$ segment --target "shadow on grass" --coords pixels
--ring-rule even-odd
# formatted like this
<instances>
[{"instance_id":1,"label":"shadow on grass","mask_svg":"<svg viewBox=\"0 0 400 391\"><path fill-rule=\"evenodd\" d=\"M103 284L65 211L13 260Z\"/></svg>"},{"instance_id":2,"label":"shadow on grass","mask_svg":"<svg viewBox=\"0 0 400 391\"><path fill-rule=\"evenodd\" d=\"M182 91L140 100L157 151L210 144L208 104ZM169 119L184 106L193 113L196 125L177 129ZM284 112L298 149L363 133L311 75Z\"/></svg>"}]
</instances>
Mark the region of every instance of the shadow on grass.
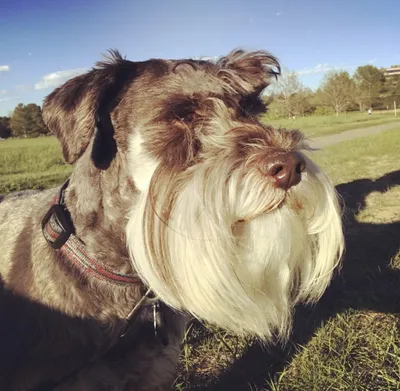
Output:
<instances>
[{"instance_id":1,"label":"shadow on grass","mask_svg":"<svg viewBox=\"0 0 400 391\"><path fill-rule=\"evenodd\" d=\"M316 306L310 307L299 306L296 311L292 336L285 349L276 346L266 349L257 344L252 345L241 358L234 363L225 374L218 379L218 383L211 386L197 388L208 391L227 390L249 390L250 385L256 389L267 389L266 381L282 371L300 345L306 344L323 322L336 314L348 309L369 310L386 313L400 313L400 272L390 268L390 261L398 253L400 241L400 222L385 224L359 223L356 219L356 215L366 207L366 197L373 192L385 192L392 187L400 184L400 171L395 171L387 174L375 181L368 179L363 179L339 185L336 188L343 198L346 206L344 220L346 239L346 251L342 270L335 277L328 289Z\"/></svg>"},{"instance_id":2,"label":"shadow on grass","mask_svg":"<svg viewBox=\"0 0 400 391\"><path fill-rule=\"evenodd\" d=\"M1 338L0 361L0 390L26 389L24 385L24 376L31 381L33 391L37 385L45 382L45 380L61 378L64 373L72 372L74 368L81 365L90 359L92 352L98 348L98 341L102 341L107 334L106 328L91 320L71 317L21 296L14 294L6 288L0 276L0 334ZM69 356L64 353L69 350L78 352ZM81 335L73 334L74 330L80 330ZM22 384L15 388L10 384ZM43 383L43 390L50 390L53 388L45 388Z\"/></svg>"},{"instance_id":3,"label":"shadow on grass","mask_svg":"<svg viewBox=\"0 0 400 391\"><path fill-rule=\"evenodd\" d=\"M356 215L366 208L366 197L373 192L385 192L392 187L400 184L400 170L389 173L374 181L367 178L336 186L338 191L342 196L347 209L344 217L347 248L342 270L334 279L322 299L313 308L298 306L294 322L293 333L290 341L284 349L278 346L265 349L255 343L211 386L205 386L215 379L186 378L190 384L184 389L215 391L222 390L237 391L249 390L249 384L259 389L267 389L266 381L281 371L296 352L299 345L305 345L324 321L335 315L348 309L369 310L386 313L400 313L400 272L389 268L389 262L398 252L400 241L400 221L384 224L361 223L356 220ZM0 354L0 390L8 388L2 386L1 370L9 370L15 361L20 358L19 353L27 348L32 341L5 337L10 345L3 350L6 356ZM74 319L61 318L54 319L51 313L42 314L40 308L34 311L34 317L43 318L44 323L49 316L55 323L60 322L60 326L53 329L60 331L78 321ZM14 330L7 330L9 323L4 323L0 330L2 335L17 335ZM101 332L97 325L87 325L91 336ZM11 306L19 315L22 311L27 319L29 314L17 304ZM195 344L205 337L201 332L191 340ZM51 368L59 368L60 362L53 361ZM62 341L58 334L52 339L58 342ZM5 311L0 300L0 312ZM15 355L10 357L11 345ZM36 322L26 322L27 327ZM7 317L10 318L11 314L7 308ZM90 344L85 340L85 345Z\"/></svg>"}]
</instances>

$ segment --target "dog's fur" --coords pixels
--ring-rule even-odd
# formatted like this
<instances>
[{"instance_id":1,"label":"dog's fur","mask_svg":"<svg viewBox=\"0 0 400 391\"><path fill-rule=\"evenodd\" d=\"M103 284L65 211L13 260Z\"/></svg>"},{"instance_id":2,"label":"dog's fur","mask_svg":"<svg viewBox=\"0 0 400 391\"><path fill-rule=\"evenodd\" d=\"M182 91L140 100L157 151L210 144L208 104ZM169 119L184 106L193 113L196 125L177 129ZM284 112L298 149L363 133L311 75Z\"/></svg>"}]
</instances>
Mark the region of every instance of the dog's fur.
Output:
<instances>
[{"instance_id":1,"label":"dog's fur","mask_svg":"<svg viewBox=\"0 0 400 391\"><path fill-rule=\"evenodd\" d=\"M263 126L255 117L265 108L259 95L279 70L278 61L268 53L236 50L215 62L195 60L151 60L143 62L129 62L113 51L111 58L87 73L70 80L47 97L43 107L44 121L61 142L65 160L75 165L66 194L66 204L71 214L77 235L85 244L88 254L100 262L123 273L137 272L142 280L170 307L164 310L169 343L166 347L153 337L150 313L142 312L138 334L120 341L108 351L118 337L121 322L142 295L140 286L114 286L79 272L46 243L41 232L41 221L58 189L3 201L0 205L0 228L1 236L0 273L3 292L0 303L1 318L0 389L26 391L48 381L56 381L99 355L98 359L64 382L57 390L166 390L172 383L186 322L185 312L239 334L253 335L268 341L275 334L287 337L293 308L298 301L316 301L324 291L341 256L343 244L340 216L334 189L327 177L307 158L300 184L288 190L280 189L265 172L265 166L276 154L307 149L302 133ZM96 126L99 116L104 126ZM107 124L107 112L110 116L112 124Z\"/></svg>"}]
</instances>

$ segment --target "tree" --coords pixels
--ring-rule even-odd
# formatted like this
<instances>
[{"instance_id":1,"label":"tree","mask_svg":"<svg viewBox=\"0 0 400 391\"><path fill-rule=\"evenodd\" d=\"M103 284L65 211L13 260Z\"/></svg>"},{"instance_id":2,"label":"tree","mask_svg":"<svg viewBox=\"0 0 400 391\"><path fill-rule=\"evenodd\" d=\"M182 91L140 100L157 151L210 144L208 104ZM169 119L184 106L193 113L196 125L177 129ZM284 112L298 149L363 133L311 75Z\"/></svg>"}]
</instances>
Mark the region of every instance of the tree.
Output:
<instances>
[{"instance_id":1,"label":"tree","mask_svg":"<svg viewBox=\"0 0 400 391\"><path fill-rule=\"evenodd\" d=\"M37 105L36 107L37 107L35 118L35 121L37 121L38 126L40 130L40 134L43 135L49 135L51 134L50 130L44 122L43 118L42 111L41 107Z\"/></svg>"},{"instance_id":2,"label":"tree","mask_svg":"<svg viewBox=\"0 0 400 391\"><path fill-rule=\"evenodd\" d=\"M25 106L21 103L15 108L11 118L10 124L12 132L15 137L37 137L46 134L50 133L43 121L42 114L40 106L32 103Z\"/></svg>"},{"instance_id":3,"label":"tree","mask_svg":"<svg viewBox=\"0 0 400 391\"><path fill-rule=\"evenodd\" d=\"M0 117L0 138L5 139L11 136L10 119L9 117Z\"/></svg>"},{"instance_id":4,"label":"tree","mask_svg":"<svg viewBox=\"0 0 400 391\"><path fill-rule=\"evenodd\" d=\"M363 66L359 66L356 71L353 77L357 88L358 103L361 111L367 107L375 107L379 104L380 96L383 90L384 84L385 79L383 71L371 65L367 65Z\"/></svg>"},{"instance_id":5,"label":"tree","mask_svg":"<svg viewBox=\"0 0 400 391\"><path fill-rule=\"evenodd\" d=\"M11 116L10 123L11 130L14 137L26 137L27 135L27 128L26 113L25 106L21 103L19 103L15 108Z\"/></svg>"},{"instance_id":6,"label":"tree","mask_svg":"<svg viewBox=\"0 0 400 391\"><path fill-rule=\"evenodd\" d=\"M385 78L384 89L382 96L382 101L384 106L388 108L392 108L393 107L393 103L396 102L397 107L400 107L400 75L392 75L390 76Z\"/></svg>"},{"instance_id":7,"label":"tree","mask_svg":"<svg viewBox=\"0 0 400 391\"><path fill-rule=\"evenodd\" d=\"M27 112L27 125L28 133L30 137L37 137L49 133L48 129L44 123L40 106L32 103L26 106L25 109Z\"/></svg>"},{"instance_id":8,"label":"tree","mask_svg":"<svg viewBox=\"0 0 400 391\"><path fill-rule=\"evenodd\" d=\"M314 94L311 89L303 86L302 89L293 96L292 105L294 114L297 115L303 116L307 114L311 114L314 111L315 107L312 102Z\"/></svg>"},{"instance_id":9,"label":"tree","mask_svg":"<svg viewBox=\"0 0 400 391\"><path fill-rule=\"evenodd\" d=\"M274 108L280 116L292 118L297 115L304 115L311 110L310 98L312 94L311 90L306 88L300 81L297 74L292 72L290 72L282 75L278 80L274 87L273 98L274 104Z\"/></svg>"},{"instance_id":10,"label":"tree","mask_svg":"<svg viewBox=\"0 0 400 391\"><path fill-rule=\"evenodd\" d=\"M348 72L344 71L332 71L326 74L317 93L318 98L323 105L332 108L337 115L341 112L346 111L354 101L356 96L356 87L354 82L350 77Z\"/></svg>"},{"instance_id":11,"label":"tree","mask_svg":"<svg viewBox=\"0 0 400 391\"><path fill-rule=\"evenodd\" d=\"M392 101L396 101L396 104L399 108L400 106L400 77L398 76L393 82L390 92L390 97Z\"/></svg>"}]
</instances>

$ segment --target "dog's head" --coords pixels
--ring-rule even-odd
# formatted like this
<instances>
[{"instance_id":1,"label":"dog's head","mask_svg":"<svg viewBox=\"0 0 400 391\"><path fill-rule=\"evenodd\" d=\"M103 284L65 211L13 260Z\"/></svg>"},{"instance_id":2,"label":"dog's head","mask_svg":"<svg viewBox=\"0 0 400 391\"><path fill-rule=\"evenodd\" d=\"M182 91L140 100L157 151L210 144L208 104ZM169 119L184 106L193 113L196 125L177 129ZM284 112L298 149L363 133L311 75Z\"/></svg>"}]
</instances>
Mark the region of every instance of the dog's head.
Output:
<instances>
[{"instance_id":1,"label":"dog's head","mask_svg":"<svg viewBox=\"0 0 400 391\"><path fill-rule=\"evenodd\" d=\"M112 58L86 74L70 80L47 97L43 110L45 121L61 142L65 159L72 163L86 156L99 176L116 159L123 159L129 168L127 176L134 182L136 190L125 227L127 242L134 266L144 281L168 304L237 333L252 334L266 339L276 330L285 336L289 328L292 309L298 301L315 301L323 294L340 259L343 247L341 220L335 192L331 182L303 152L307 147L301 132L273 128L260 123L256 117L265 107L260 97L261 92L279 72L279 65L276 59L266 52L247 52L236 50L214 62L195 60L151 60L143 62L130 62L113 53Z\"/></svg>"}]
</instances>

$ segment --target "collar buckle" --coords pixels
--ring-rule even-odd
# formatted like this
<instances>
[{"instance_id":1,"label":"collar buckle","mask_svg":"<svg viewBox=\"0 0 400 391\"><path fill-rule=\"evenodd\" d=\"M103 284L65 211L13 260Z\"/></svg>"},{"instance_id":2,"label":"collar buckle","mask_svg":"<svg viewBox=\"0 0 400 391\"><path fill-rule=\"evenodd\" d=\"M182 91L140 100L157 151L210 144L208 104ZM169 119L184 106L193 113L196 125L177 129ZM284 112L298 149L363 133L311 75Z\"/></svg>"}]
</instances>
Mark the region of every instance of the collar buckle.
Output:
<instances>
[{"instance_id":1,"label":"collar buckle","mask_svg":"<svg viewBox=\"0 0 400 391\"><path fill-rule=\"evenodd\" d=\"M61 204L53 204L42 220L42 230L45 230L47 225L52 217L58 226L61 232L57 232L57 238L54 240L50 239L50 237L44 234L44 236L48 244L54 249L60 249L67 241L70 236L73 232L73 226L71 220L67 214L65 209Z\"/></svg>"}]
</instances>

